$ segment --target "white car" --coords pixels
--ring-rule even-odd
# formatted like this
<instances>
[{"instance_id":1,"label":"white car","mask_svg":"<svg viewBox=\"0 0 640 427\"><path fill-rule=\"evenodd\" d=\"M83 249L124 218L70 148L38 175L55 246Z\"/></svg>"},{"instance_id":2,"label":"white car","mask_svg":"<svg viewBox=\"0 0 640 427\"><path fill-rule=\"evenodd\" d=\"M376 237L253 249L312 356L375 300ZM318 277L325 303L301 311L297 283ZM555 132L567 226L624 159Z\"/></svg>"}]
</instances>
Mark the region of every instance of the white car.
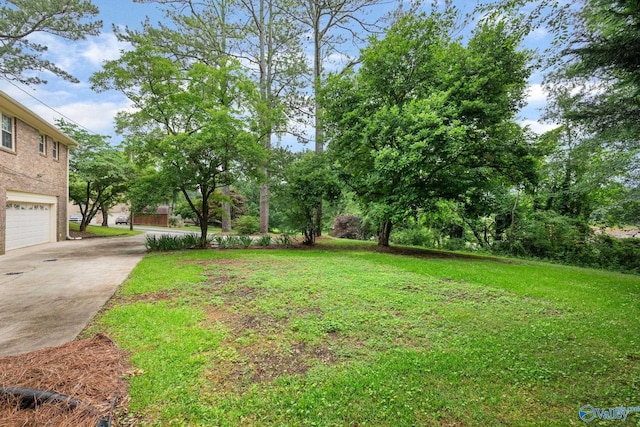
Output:
<instances>
[{"instance_id":1,"label":"white car","mask_svg":"<svg viewBox=\"0 0 640 427\"><path fill-rule=\"evenodd\" d=\"M83 218L84 217L80 214L74 214L69 217L69 222L81 223Z\"/></svg>"}]
</instances>

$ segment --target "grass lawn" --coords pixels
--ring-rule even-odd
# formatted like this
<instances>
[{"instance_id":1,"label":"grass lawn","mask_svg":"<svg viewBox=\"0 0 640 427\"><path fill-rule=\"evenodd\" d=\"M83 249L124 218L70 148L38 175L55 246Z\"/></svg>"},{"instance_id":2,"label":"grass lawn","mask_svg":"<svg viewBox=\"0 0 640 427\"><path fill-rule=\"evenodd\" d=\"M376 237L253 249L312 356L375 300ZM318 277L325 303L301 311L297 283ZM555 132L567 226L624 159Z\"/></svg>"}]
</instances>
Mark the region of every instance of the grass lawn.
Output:
<instances>
[{"instance_id":1,"label":"grass lawn","mask_svg":"<svg viewBox=\"0 0 640 427\"><path fill-rule=\"evenodd\" d=\"M557 265L459 256L451 257L416 251L402 254L376 252L371 245L331 240L314 249L242 250L209 250L148 254L86 334L104 330L129 354L138 374L130 377L130 413L144 425L303 426L499 426L561 426L582 424L578 413L581 406L589 404L595 407L640 406L640 277ZM640 413L627 416L626 425L640 425Z\"/></svg>"},{"instance_id":2,"label":"grass lawn","mask_svg":"<svg viewBox=\"0 0 640 427\"><path fill-rule=\"evenodd\" d=\"M86 235L95 236L105 237L114 236L121 236L126 235L128 236L141 234L141 231L134 230L132 231L128 229L120 228L116 228L104 227L100 226L88 225L85 233ZM71 222L69 224L69 231L72 233L79 233L80 224Z\"/></svg>"}]
</instances>

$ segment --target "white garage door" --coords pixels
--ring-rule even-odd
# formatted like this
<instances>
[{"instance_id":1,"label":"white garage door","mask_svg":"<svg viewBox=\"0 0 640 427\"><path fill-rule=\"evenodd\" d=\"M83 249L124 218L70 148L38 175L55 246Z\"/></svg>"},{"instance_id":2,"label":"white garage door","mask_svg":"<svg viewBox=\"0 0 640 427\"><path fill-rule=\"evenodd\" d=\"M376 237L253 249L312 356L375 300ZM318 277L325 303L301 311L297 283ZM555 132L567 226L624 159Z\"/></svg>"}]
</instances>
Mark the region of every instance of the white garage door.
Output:
<instances>
[{"instance_id":1,"label":"white garage door","mask_svg":"<svg viewBox=\"0 0 640 427\"><path fill-rule=\"evenodd\" d=\"M51 210L53 206L49 204L37 203L15 202L8 201L6 207L6 250L14 249L47 242L50 242L51 228L55 225L51 223Z\"/></svg>"}]
</instances>

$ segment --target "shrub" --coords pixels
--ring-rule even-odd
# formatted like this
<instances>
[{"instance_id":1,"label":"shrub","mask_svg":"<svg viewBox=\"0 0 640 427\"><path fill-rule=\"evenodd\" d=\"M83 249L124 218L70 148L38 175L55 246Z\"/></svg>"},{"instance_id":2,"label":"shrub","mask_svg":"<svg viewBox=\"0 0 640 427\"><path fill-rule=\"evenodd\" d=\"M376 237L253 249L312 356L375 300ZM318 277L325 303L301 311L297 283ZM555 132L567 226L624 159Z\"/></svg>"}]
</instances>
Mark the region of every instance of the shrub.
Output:
<instances>
[{"instance_id":1,"label":"shrub","mask_svg":"<svg viewBox=\"0 0 640 427\"><path fill-rule=\"evenodd\" d=\"M151 235L147 235L145 239L145 246L148 251L168 251L195 248L200 245L200 236L196 234L185 234L180 236L163 234L158 236L153 234Z\"/></svg>"},{"instance_id":2,"label":"shrub","mask_svg":"<svg viewBox=\"0 0 640 427\"><path fill-rule=\"evenodd\" d=\"M247 248L253 243L253 238L249 236L245 235L242 235L237 238L242 247Z\"/></svg>"},{"instance_id":3,"label":"shrub","mask_svg":"<svg viewBox=\"0 0 640 427\"><path fill-rule=\"evenodd\" d=\"M177 216L170 216L168 220L168 226L173 228L180 227L184 226L184 223L181 217Z\"/></svg>"},{"instance_id":4,"label":"shrub","mask_svg":"<svg viewBox=\"0 0 640 427\"><path fill-rule=\"evenodd\" d=\"M219 245L217 246L221 249L227 248L228 242L226 236L215 236L214 241Z\"/></svg>"},{"instance_id":5,"label":"shrub","mask_svg":"<svg viewBox=\"0 0 640 427\"><path fill-rule=\"evenodd\" d=\"M277 242L282 245L285 246L291 246L293 243L293 238L291 234L286 232L284 232L277 238Z\"/></svg>"},{"instance_id":6,"label":"shrub","mask_svg":"<svg viewBox=\"0 0 640 427\"><path fill-rule=\"evenodd\" d=\"M232 248L239 247L241 244L239 237L235 236L228 236L227 235L226 240L227 247Z\"/></svg>"},{"instance_id":7,"label":"shrub","mask_svg":"<svg viewBox=\"0 0 640 427\"><path fill-rule=\"evenodd\" d=\"M331 235L338 238L357 239L363 239L362 221L360 217L353 215L341 215L335 217Z\"/></svg>"},{"instance_id":8,"label":"shrub","mask_svg":"<svg viewBox=\"0 0 640 427\"><path fill-rule=\"evenodd\" d=\"M270 245L272 241L272 237L270 235L266 234L261 236L260 236L257 241L258 244L265 247Z\"/></svg>"},{"instance_id":9,"label":"shrub","mask_svg":"<svg viewBox=\"0 0 640 427\"><path fill-rule=\"evenodd\" d=\"M389 239L393 242L400 245L404 245L428 247L433 247L434 239L433 235L430 230L422 227L412 227L393 231Z\"/></svg>"},{"instance_id":10,"label":"shrub","mask_svg":"<svg viewBox=\"0 0 640 427\"><path fill-rule=\"evenodd\" d=\"M630 238L620 239L605 235L598 235L587 243L578 247L576 251L567 261L586 266L597 267L619 270L629 272L640 273L640 239L636 238Z\"/></svg>"},{"instance_id":11,"label":"shrub","mask_svg":"<svg viewBox=\"0 0 640 427\"><path fill-rule=\"evenodd\" d=\"M235 231L242 235L251 234L255 234L259 232L260 226L259 218L252 216L242 216L233 221L233 227Z\"/></svg>"}]
</instances>

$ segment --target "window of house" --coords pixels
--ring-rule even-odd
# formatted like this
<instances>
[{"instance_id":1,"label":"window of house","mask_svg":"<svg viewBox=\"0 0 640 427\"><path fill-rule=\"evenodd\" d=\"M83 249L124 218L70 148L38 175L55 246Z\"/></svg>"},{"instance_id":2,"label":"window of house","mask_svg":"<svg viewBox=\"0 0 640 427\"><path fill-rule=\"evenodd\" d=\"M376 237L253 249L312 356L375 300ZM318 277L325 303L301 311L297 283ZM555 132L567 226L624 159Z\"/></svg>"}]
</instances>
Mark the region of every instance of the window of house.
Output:
<instances>
[{"instance_id":1,"label":"window of house","mask_svg":"<svg viewBox=\"0 0 640 427\"><path fill-rule=\"evenodd\" d=\"M57 142L53 142L52 145L53 153L53 157L54 159L58 159L59 157L59 143Z\"/></svg>"},{"instance_id":2,"label":"window of house","mask_svg":"<svg viewBox=\"0 0 640 427\"><path fill-rule=\"evenodd\" d=\"M41 134L40 136L39 143L39 153L45 155L46 155L46 136Z\"/></svg>"},{"instance_id":3,"label":"window of house","mask_svg":"<svg viewBox=\"0 0 640 427\"><path fill-rule=\"evenodd\" d=\"M12 150L14 150L14 131L13 118L2 114L2 147Z\"/></svg>"}]
</instances>

